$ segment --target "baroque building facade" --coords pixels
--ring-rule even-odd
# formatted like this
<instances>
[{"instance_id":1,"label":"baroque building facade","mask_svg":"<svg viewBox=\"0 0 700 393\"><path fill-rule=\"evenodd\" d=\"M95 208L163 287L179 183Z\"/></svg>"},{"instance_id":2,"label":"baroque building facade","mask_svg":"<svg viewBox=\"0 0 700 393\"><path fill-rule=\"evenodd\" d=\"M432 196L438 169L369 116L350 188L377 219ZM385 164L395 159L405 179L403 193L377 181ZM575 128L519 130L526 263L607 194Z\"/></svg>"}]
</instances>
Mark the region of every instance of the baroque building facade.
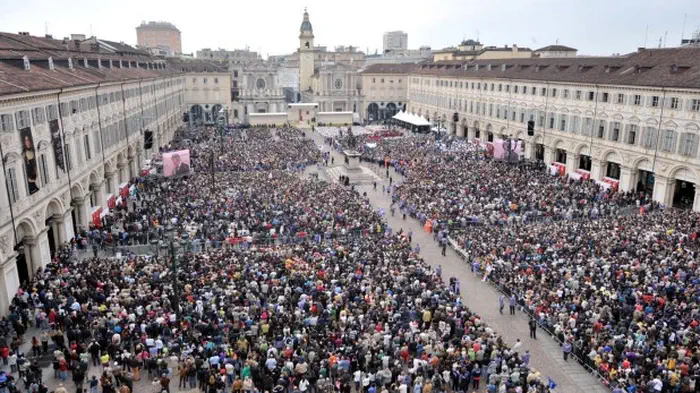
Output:
<instances>
[{"instance_id":1,"label":"baroque building facade","mask_svg":"<svg viewBox=\"0 0 700 393\"><path fill-rule=\"evenodd\" d=\"M188 98L187 81L193 77L201 78L206 72L185 69L181 64L145 55L116 54L96 47L83 52L72 44L49 38L0 33L0 49L9 54L0 61L0 154L3 165L0 181L5 188L0 194L0 313L5 313L18 289L40 268L46 266L57 247L73 238L76 232L99 220L128 190L129 180L137 176L151 154L166 146L182 124ZM230 95L227 84L224 93Z\"/></svg>"},{"instance_id":2,"label":"baroque building facade","mask_svg":"<svg viewBox=\"0 0 700 393\"><path fill-rule=\"evenodd\" d=\"M513 59L421 64L408 73L408 111L445 124L450 132L460 137L489 141L496 137L521 139L525 142L525 158L542 161L576 177L580 176L605 182L624 191L647 192L666 206L687 207L700 212L700 201L696 188L700 183L700 161L697 154L700 134L700 48L673 48L669 49L645 49L623 56L590 58L584 57ZM535 135L528 135L528 124L532 120Z\"/></svg>"}]
</instances>

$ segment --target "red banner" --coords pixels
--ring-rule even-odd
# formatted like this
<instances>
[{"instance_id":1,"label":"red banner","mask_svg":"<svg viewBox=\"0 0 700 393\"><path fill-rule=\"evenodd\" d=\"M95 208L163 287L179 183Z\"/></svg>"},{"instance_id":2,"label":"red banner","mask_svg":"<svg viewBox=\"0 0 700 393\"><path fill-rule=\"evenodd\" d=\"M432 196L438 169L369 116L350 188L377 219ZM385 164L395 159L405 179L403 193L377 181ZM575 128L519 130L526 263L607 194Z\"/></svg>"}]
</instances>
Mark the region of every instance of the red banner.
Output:
<instances>
[{"instance_id":1,"label":"red banner","mask_svg":"<svg viewBox=\"0 0 700 393\"><path fill-rule=\"evenodd\" d=\"M112 209L116 207L116 198L114 195L110 195L109 200L108 198L107 204L108 208Z\"/></svg>"},{"instance_id":2,"label":"red banner","mask_svg":"<svg viewBox=\"0 0 700 393\"><path fill-rule=\"evenodd\" d=\"M129 185L128 183L124 183L120 189L120 194L122 198L128 198L129 194Z\"/></svg>"},{"instance_id":3,"label":"red banner","mask_svg":"<svg viewBox=\"0 0 700 393\"><path fill-rule=\"evenodd\" d=\"M102 227L101 220L101 216L102 208L97 208L92 214L92 222L97 228L101 228Z\"/></svg>"},{"instance_id":4,"label":"red banner","mask_svg":"<svg viewBox=\"0 0 700 393\"><path fill-rule=\"evenodd\" d=\"M585 180L589 180L590 178L590 172L586 171L582 169L579 169L575 171Z\"/></svg>"}]
</instances>

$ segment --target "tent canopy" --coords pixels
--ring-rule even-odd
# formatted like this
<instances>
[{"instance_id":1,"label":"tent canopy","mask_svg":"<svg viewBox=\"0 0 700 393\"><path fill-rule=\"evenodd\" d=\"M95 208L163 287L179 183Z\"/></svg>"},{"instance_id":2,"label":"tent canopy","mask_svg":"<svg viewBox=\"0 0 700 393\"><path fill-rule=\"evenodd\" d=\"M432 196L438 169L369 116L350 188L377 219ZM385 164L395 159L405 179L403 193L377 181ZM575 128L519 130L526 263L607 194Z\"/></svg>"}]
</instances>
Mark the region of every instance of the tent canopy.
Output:
<instances>
[{"instance_id":1,"label":"tent canopy","mask_svg":"<svg viewBox=\"0 0 700 393\"><path fill-rule=\"evenodd\" d=\"M416 115L400 111L393 118L393 119L407 123L416 126L429 126L430 124L426 119L421 116Z\"/></svg>"}]
</instances>

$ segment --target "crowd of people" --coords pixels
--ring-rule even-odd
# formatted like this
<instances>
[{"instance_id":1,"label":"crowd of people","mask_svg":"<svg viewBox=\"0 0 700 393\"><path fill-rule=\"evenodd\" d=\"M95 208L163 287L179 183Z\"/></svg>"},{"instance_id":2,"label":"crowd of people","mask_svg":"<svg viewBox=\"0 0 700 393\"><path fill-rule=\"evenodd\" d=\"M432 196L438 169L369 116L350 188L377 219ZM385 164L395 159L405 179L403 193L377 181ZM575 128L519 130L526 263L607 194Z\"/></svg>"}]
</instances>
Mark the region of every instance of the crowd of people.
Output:
<instances>
[{"instance_id":1,"label":"crowd of people","mask_svg":"<svg viewBox=\"0 0 700 393\"><path fill-rule=\"evenodd\" d=\"M309 138L305 138L303 131L290 127L282 129L262 128L234 129L228 130L222 133L212 128L205 128L201 129L178 142L172 144L168 150L176 150L182 148L189 148L195 169L201 171L211 170L211 155L214 154L214 165L216 171L246 171L280 169L302 169L308 165L318 162L321 158L319 149Z\"/></svg>"},{"instance_id":2,"label":"crowd of people","mask_svg":"<svg viewBox=\"0 0 700 393\"><path fill-rule=\"evenodd\" d=\"M290 166L312 159L312 149L296 151L309 143L299 131L249 129L234 135L193 135L172 148L188 147L196 158L222 143L225 147L224 170L212 175L200 166L188 177L140 181L131 200L100 228L90 228L86 237L94 242L115 231L127 242L145 238L167 245L167 232L174 232L174 244L182 245L175 260L163 255L108 257L103 254L81 258L62 252L17 293L11 309L18 336L29 324L43 333L27 340L38 343L36 356L52 356L55 379L74 382L77 391L130 393L139 380L150 379L157 391L172 392L176 380L180 389L200 389L208 393L243 392L307 393L321 391L379 393L465 392L485 387L490 392L546 392L550 386L545 378L529 366L530 355L510 347L477 315L464 306L455 288L443 284L440 270L432 270L412 248L410 236L399 228L391 228L366 199L351 187L303 178ZM45 390L45 374L30 385L31 392ZM86 378L97 369L101 377Z\"/></svg>"},{"instance_id":3,"label":"crowd of people","mask_svg":"<svg viewBox=\"0 0 700 393\"><path fill-rule=\"evenodd\" d=\"M591 181L570 179L530 165L511 165L486 158L479 146L460 141L456 149L451 147L453 141L435 141L406 138L381 143L364 153L375 162L392 165L407 177L394 188L394 200L405 213L420 220L441 239L450 238L463 256L469 268L497 286L512 306L519 305L561 342L565 358L572 354L605 378L615 391L692 392L700 375L699 286L697 213L665 208L650 200L648 195L613 191Z\"/></svg>"}]
</instances>

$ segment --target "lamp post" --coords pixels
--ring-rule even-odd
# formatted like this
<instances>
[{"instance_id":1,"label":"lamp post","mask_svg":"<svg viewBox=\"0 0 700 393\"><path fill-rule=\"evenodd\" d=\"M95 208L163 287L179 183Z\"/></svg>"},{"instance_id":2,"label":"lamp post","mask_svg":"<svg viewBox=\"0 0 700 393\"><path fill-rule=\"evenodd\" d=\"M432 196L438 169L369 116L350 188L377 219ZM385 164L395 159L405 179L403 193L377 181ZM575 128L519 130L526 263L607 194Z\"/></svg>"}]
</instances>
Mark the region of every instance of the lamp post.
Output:
<instances>
[{"instance_id":1,"label":"lamp post","mask_svg":"<svg viewBox=\"0 0 700 393\"><path fill-rule=\"evenodd\" d=\"M175 249L174 238L175 229L170 222L166 227L165 231L169 241L169 247L171 263L171 271L172 281L173 295L172 300L173 308L177 314L179 311L179 292L177 280L177 258Z\"/></svg>"}]
</instances>

